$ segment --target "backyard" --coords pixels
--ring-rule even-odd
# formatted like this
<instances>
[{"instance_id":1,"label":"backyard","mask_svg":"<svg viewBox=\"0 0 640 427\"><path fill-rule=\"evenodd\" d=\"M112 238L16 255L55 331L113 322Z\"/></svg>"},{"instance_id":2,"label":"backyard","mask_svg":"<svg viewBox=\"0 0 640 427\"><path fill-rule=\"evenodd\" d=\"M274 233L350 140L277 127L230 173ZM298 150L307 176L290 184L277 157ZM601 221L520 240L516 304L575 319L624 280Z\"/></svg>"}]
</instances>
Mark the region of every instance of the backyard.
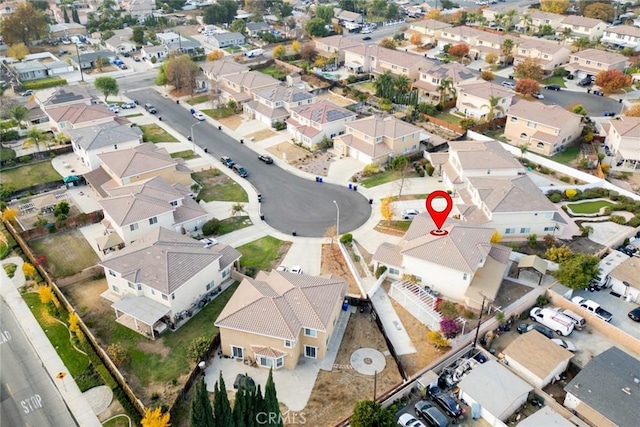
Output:
<instances>
[{"instance_id":1,"label":"backyard","mask_svg":"<svg viewBox=\"0 0 640 427\"><path fill-rule=\"evenodd\" d=\"M99 262L99 258L79 230L75 229L74 230L62 231L29 241L29 244L36 255L44 255L46 260L46 268L53 276L58 278L70 276L95 265Z\"/></svg>"},{"instance_id":2,"label":"backyard","mask_svg":"<svg viewBox=\"0 0 640 427\"><path fill-rule=\"evenodd\" d=\"M244 189L237 183L226 175L221 173L219 169L211 168L211 169L198 172L192 174L192 178L202 187L197 197L206 202L217 201L240 202L248 202L248 196Z\"/></svg>"},{"instance_id":3,"label":"backyard","mask_svg":"<svg viewBox=\"0 0 640 427\"><path fill-rule=\"evenodd\" d=\"M2 184L15 190L27 188L35 185L53 182L62 180L62 176L53 168L50 161L45 161L43 162L26 165L17 168L9 169L2 168Z\"/></svg>"},{"instance_id":4,"label":"backyard","mask_svg":"<svg viewBox=\"0 0 640 427\"><path fill-rule=\"evenodd\" d=\"M614 206L614 203L604 200L596 200L594 201L590 201L575 203L571 203L567 205L570 211L574 214L596 214L600 213L601 209Z\"/></svg>"},{"instance_id":5,"label":"backyard","mask_svg":"<svg viewBox=\"0 0 640 427\"><path fill-rule=\"evenodd\" d=\"M162 128L155 124L150 124L148 125L141 125L139 126L143 134L143 141L146 142L156 143L167 142L179 142L174 136L170 134Z\"/></svg>"},{"instance_id":6,"label":"backyard","mask_svg":"<svg viewBox=\"0 0 640 427\"><path fill-rule=\"evenodd\" d=\"M269 271L277 266L284 257L291 245L291 242L283 241L271 236L266 236L262 238L236 248L243 255L240 260L241 264L244 268L249 268L257 270Z\"/></svg>"},{"instance_id":7,"label":"backyard","mask_svg":"<svg viewBox=\"0 0 640 427\"><path fill-rule=\"evenodd\" d=\"M289 73L286 69L282 67L278 67L277 65L271 65L271 66L264 68L255 70L268 75L276 79L280 80L284 80Z\"/></svg>"},{"instance_id":8,"label":"backyard","mask_svg":"<svg viewBox=\"0 0 640 427\"><path fill-rule=\"evenodd\" d=\"M580 148L576 146L570 146L563 151L551 157L552 160L563 164L569 164L577 158L580 152Z\"/></svg>"}]
</instances>

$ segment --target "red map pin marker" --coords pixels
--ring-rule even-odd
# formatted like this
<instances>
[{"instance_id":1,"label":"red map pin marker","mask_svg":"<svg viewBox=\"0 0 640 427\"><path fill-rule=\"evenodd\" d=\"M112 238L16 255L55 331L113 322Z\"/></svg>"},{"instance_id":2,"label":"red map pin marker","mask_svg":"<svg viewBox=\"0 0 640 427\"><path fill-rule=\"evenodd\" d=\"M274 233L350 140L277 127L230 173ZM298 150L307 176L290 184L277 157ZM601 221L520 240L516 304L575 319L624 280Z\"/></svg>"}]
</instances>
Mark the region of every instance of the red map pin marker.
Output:
<instances>
[{"instance_id":1,"label":"red map pin marker","mask_svg":"<svg viewBox=\"0 0 640 427\"><path fill-rule=\"evenodd\" d=\"M448 231L441 229L453 207L453 202L451 196L447 192L438 190L440 191L435 191L429 194L426 200L426 208L437 228L437 230L433 230L429 233L435 236L444 236L448 234ZM446 202L445 210L439 211L433 207L433 200L439 197L443 198Z\"/></svg>"}]
</instances>

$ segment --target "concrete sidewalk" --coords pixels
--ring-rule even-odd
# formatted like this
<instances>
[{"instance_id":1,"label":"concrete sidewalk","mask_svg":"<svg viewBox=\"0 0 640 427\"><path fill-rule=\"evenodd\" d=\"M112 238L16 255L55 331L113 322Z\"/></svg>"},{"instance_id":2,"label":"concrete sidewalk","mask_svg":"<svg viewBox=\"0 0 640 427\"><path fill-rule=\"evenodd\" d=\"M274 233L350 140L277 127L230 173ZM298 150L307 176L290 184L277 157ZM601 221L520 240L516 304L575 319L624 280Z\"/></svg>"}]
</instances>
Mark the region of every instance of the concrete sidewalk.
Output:
<instances>
[{"instance_id":1,"label":"concrete sidewalk","mask_svg":"<svg viewBox=\"0 0 640 427\"><path fill-rule=\"evenodd\" d=\"M401 321L391 303L390 298L381 286L370 299L374 306L383 325L385 331L397 355L403 355L416 353L417 351Z\"/></svg>"},{"instance_id":2,"label":"concrete sidewalk","mask_svg":"<svg viewBox=\"0 0 640 427\"><path fill-rule=\"evenodd\" d=\"M98 427L102 425L83 394L72 377L68 375L62 380L56 379L56 375L61 372L69 372L44 332L27 306L17 289L24 285L25 279L22 269L23 261L21 257L13 257L2 260L1 265L12 263L17 265L17 269L13 279L9 279L2 267L0 273L0 289L3 296L38 355L49 375L79 426L84 427Z\"/></svg>"}]
</instances>

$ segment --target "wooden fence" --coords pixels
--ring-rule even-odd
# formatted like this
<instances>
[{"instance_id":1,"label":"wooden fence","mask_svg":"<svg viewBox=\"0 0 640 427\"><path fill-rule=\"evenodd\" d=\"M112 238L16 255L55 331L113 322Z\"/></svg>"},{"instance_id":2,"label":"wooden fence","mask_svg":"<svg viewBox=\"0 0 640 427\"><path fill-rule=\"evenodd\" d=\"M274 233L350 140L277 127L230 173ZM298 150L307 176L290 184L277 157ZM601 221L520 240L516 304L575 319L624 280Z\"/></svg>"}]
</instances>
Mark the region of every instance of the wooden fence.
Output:
<instances>
[{"instance_id":1,"label":"wooden fence","mask_svg":"<svg viewBox=\"0 0 640 427\"><path fill-rule=\"evenodd\" d=\"M104 217L102 209L101 210L88 213L84 213L68 218L65 220L56 222L55 226L55 230L60 231L79 227L100 222ZM46 235L51 234L51 232L47 226L39 226L32 229L24 230L19 233L21 237L27 241L33 239Z\"/></svg>"},{"instance_id":2,"label":"wooden fence","mask_svg":"<svg viewBox=\"0 0 640 427\"><path fill-rule=\"evenodd\" d=\"M465 130L461 127L457 125L452 124L441 119L425 114L423 114L424 118L425 118L431 123L444 128L452 131L458 134L464 134Z\"/></svg>"}]
</instances>

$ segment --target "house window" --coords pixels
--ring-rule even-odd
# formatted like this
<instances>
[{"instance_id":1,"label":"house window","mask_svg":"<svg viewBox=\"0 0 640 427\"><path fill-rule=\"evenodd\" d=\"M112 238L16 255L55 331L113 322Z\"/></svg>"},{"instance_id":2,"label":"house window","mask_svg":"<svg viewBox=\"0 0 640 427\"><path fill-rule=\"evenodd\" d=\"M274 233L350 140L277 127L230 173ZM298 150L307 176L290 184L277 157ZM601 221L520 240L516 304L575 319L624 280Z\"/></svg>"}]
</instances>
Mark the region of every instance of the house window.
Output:
<instances>
[{"instance_id":1,"label":"house window","mask_svg":"<svg viewBox=\"0 0 640 427\"><path fill-rule=\"evenodd\" d=\"M116 277L116 273L114 271L110 270L108 270L110 276Z\"/></svg>"},{"instance_id":2,"label":"house window","mask_svg":"<svg viewBox=\"0 0 640 427\"><path fill-rule=\"evenodd\" d=\"M130 224L130 231L134 231L139 229L137 228L139 228L137 223L133 223L135 224Z\"/></svg>"},{"instance_id":3,"label":"house window","mask_svg":"<svg viewBox=\"0 0 640 427\"><path fill-rule=\"evenodd\" d=\"M178 201L172 201L171 200L170 205L175 207L178 206Z\"/></svg>"},{"instance_id":4,"label":"house window","mask_svg":"<svg viewBox=\"0 0 640 427\"><path fill-rule=\"evenodd\" d=\"M515 117L511 117L510 120L510 122L516 122L519 120Z\"/></svg>"},{"instance_id":5,"label":"house window","mask_svg":"<svg viewBox=\"0 0 640 427\"><path fill-rule=\"evenodd\" d=\"M526 228L524 227L520 229L520 234L526 234L530 233L530 228Z\"/></svg>"},{"instance_id":6,"label":"house window","mask_svg":"<svg viewBox=\"0 0 640 427\"><path fill-rule=\"evenodd\" d=\"M541 149L544 148L544 144L542 142L538 142L536 146L536 147Z\"/></svg>"},{"instance_id":7,"label":"house window","mask_svg":"<svg viewBox=\"0 0 640 427\"><path fill-rule=\"evenodd\" d=\"M128 281L128 285L131 289L135 289L135 287L133 283L129 282Z\"/></svg>"},{"instance_id":8,"label":"house window","mask_svg":"<svg viewBox=\"0 0 640 427\"><path fill-rule=\"evenodd\" d=\"M283 362L284 357L280 357L276 359L276 368L279 368L283 366L284 360Z\"/></svg>"},{"instance_id":9,"label":"house window","mask_svg":"<svg viewBox=\"0 0 640 427\"><path fill-rule=\"evenodd\" d=\"M591 63L590 59L589 61L588 59L586 62L587 65L590 65Z\"/></svg>"},{"instance_id":10,"label":"house window","mask_svg":"<svg viewBox=\"0 0 640 427\"><path fill-rule=\"evenodd\" d=\"M284 347L287 348L292 348L293 346L293 342L290 340L284 340Z\"/></svg>"},{"instance_id":11,"label":"house window","mask_svg":"<svg viewBox=\"0 0 640 427\"><path fill-rule=\"evenodd\" d=\"M168 296L166 294L162 294L162 299L164 300L168 300Z\"/></svg>"},{"instance_id":12,"label":"house window","mask_svg":"<svg viewBox=\"0 0 640 427\"><path fill-rule=\"evenodd\" d=\"M527 138L527 134L525 133L521 133L520 135L520 139L526 140Z\"/></svg>"},{"instance_id":13,"label":"house window","mask_svg":"<svg viewBox=\"0 0 640 427\"><path fill-rule=\"evenodd\" d=\"M310 337L317 337L317 332L315 329L305 328L304 329L304 335Z\"/></svg>"},{"instance_id":14,"label":"house window","mask_svg":"<svg viewBox=\"0 0 640 427\"><path fill-rule=\"evenodd\" d=\"M555 231L555 227L545 227L544 230L546 232L551 232Z\"/></svg>"},{"instance_id":15,"label":"house window","mask_svg":"<svg viewBox=\"0 0 640 427\"><path fill-rule=\"evenodd\" d=\"M114 144L114 149L117 150L118 148L117 144Z\"/></svg>"},{"instance_id":16,"label":"house window","mask_svg":"<svg viewBox=\"0 0 640 427\"><path fill-rule=\"evenodd\" d=\"M113 292L114 291L119 293L119 289L116 285L112 285Z\"/></svg>"},{"instance_id":17,"label":"house window","mask_svg":"<svg viewBox=\"0 0 640 427\"><path fill-rule=\"evenodd\" d=\"M527 127L535 129L537 125L535 124L537 123L529 121L527 124Z\"/></svg>"},{"instance_id":18,"label":"house window","mask_svg":"<svg viewBox=\"0 0 640 427\"><path fill-rule=\"evenodd\" d=\"M515 228L506 228L505 233L506 234L515 234Z\"/></svg>"},{"instance_id":19,"label":"house window","mask_svg":"<svg viewBox=\"0 0 640 427\"><path fill-rule=\"evenodd\" d=\"M175 293L172 293L171 295L171 299L174 300L175 300Z\"/></svg>"},{"instance_id":20,"label":"house window","mask_svg":"<svg viewBox=\"0 0 640 427\"><path fill-rule=\"evenodd\" d=\"M389 270L388 270L391 275L399 275L400 273L398 269L392 268L390 266Z\"/></svg>"},{"instance_id":21,"label":"house window","mask_svg":"<svg viewBox=\"0 0 640 427\"><path fill-rule=\"evenodd\" d=\"M232 353L232 357L235 358L243 359L244 358L244 354L243 349L242 347L232 346L231 345Z\"/></svg>"},{"instance_id":22,"label":"house window","mask_svg":"<svg viewBox=\"0 0 640 427\"><path fill-rule=\"evenodd\" d=\"M317 357L317 347L305 345L305 357L316 359Z\"/></svg>"},{"instance_id":23,"label":"house window","mask_svg":"<svg viewBox=\"0 0 640 427\"><path fill-rule=\"evenodd\" d=\"M206 291L208 291L213 287L214 283L214 281L210 281L212 282L207 283L206 287Z\"/></svg>"},{"instance_id":24,"label":"house window","mask_svg":"<svg viewBox=\"0 0 640 427\"><path fill-rule=\"evenodd\" d=\"M463 273L463 280L467 280L468 276L468 275L467 273Z\"/></svg>"},{"instance_id":25,"label":"house window","mask_svg":"<svg viewBox=\"0 0 640 427\"><path fill-rule=\"evenodd\" d=\"M142 290L141 284L139 282L137 285L137 290L140 291Z\"/></svg>"}]
</instances>

